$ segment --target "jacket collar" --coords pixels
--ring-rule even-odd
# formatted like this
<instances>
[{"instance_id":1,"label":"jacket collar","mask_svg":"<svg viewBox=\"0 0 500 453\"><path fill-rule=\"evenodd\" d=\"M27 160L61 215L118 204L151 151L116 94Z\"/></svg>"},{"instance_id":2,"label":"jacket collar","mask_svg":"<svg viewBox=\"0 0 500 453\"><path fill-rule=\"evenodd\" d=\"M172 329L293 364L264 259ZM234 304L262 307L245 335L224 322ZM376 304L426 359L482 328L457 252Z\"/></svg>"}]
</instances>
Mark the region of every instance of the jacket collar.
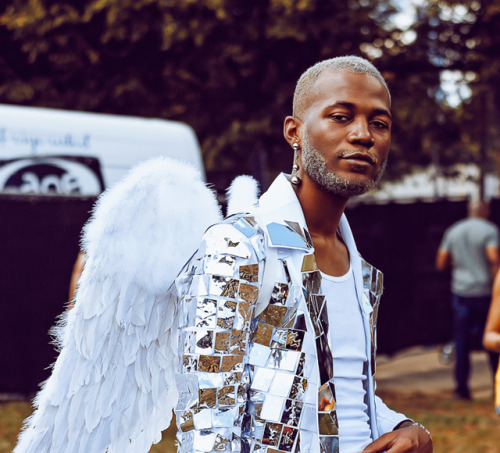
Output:
<instances>
[{"instance_id":1,"label":"jacket collar","mask_svg":"<svg viewBox=\"0 0 500 453\"><path fill-rule=\"evenodd\" d=\"M289 175L281 173L274 181L269 188L259 199L259 223L264 226L269 247L282 247L301 250L310 253L314 251L305 220L300 204L289 180ZM343 214L340 221L340 230L344 241L348 249L356 287L357 297L363 311L368 314L372 311L372 307L363 297L363 283L361 259L357 250L353 235L345 214Z\"/></svg>"}]
</instances>

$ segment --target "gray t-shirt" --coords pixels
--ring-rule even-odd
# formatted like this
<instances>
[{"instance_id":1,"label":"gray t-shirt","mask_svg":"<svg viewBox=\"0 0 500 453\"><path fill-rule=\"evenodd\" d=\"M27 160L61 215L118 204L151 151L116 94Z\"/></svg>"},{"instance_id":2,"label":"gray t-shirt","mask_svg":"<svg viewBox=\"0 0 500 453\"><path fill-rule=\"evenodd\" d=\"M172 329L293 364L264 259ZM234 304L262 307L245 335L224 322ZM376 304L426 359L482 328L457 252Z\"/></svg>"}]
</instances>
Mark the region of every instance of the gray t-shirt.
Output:
<instances>
[{"instance_id":1,"label":"gray t-shirt","mask_svg":"<svg viewBox=\"0 0 500 453\"><path fill-rule=\"evenodd\" d=\"M498 247L499 239L499 232L496 225L482 218L470 217L454 224L446 230L440 248L450 253L452 260L452 292L462 296L477 297L491 295L492 291L493 278L491 274L490 265L486 255L486 247Z\"/></svg>"}]
</instances>

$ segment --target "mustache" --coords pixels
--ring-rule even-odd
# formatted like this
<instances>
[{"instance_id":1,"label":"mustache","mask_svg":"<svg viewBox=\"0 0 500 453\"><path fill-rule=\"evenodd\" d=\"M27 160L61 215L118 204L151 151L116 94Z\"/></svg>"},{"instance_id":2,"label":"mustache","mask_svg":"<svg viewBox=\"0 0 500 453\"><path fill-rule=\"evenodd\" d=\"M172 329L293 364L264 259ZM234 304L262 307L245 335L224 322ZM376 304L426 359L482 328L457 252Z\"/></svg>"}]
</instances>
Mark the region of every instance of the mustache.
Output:
<instances>
[{"instance_id":1,"label":"mustache","mask_svg":"<svg viewBox=\"0 0 500 453\"><path fill-rule=\"evenodd\" d=\"M354 157L368 162L373 165L375 165L379 163L377 156L369 152L364 149L350 149L352 150L341 151L338 155L339 158L349 158Z\"/></svg>"}]
</instances>

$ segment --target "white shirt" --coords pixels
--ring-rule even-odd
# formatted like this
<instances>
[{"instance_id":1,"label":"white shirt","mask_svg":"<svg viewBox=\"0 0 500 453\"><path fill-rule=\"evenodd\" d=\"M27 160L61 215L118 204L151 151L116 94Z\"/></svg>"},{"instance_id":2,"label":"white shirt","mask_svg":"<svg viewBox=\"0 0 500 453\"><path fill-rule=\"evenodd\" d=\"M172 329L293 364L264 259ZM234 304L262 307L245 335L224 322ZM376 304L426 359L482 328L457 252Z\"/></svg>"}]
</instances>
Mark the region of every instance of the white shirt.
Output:
<instances>
[{"instance_id":1,"label":"white shirt","mask_svg":"<svg viewBox=\"0 0 500 453\"><path fill-rule=\"evenodd\" d=\"M367 364L366 347L366 342L361 311L357 299L353 274L351 268L344 276L334 277L322 273L322 291L328 302L329 336L334 364L334 380L337 403L337 411L339 426L340 453L358 453L371 442L371 433L363 383L367 378L363 371Z\"/></svg>"}]
</instances>

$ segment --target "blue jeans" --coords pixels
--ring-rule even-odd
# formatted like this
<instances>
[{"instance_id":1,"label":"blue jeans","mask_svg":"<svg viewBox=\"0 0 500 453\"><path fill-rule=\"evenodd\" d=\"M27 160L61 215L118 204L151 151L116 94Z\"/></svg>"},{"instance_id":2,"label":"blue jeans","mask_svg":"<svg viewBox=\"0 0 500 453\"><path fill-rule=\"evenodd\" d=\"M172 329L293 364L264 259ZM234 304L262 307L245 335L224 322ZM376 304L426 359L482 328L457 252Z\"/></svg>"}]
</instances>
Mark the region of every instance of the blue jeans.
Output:
<instances>
[{"instance_id":1,"label":"blue jeans","mask_svg":"<svg viewBox=\"0 0 500 453\"><path fill-rule=\"evenodd\" d=\"M490 303L492 296L474 297L467 297L453 294L454 326L454 337L456 352L455 372L456 388L456 392L463 396L469 396L469 390L468 383L470 371L470 360L469 355L472 350L477 349L483 349L482 344L482 338ZM492 372L494 376L498 362L498 354L488 352Z\"/></svg>"}]
</instances>

